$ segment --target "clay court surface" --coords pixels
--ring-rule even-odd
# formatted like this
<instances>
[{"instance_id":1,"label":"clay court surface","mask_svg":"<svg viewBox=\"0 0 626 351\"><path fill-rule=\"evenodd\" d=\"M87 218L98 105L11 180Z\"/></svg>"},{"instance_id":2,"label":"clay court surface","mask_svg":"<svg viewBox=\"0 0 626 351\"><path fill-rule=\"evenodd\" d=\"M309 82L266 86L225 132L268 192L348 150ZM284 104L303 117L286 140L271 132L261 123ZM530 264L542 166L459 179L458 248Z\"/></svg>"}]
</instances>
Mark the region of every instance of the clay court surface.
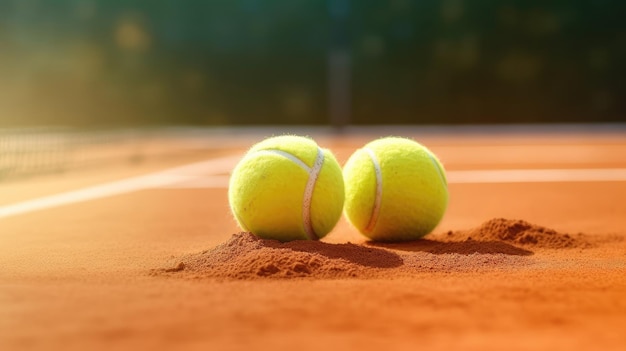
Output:
<instances>
[{"instance_id":1,"label":"clay court surface","mask_svg":"<svg viewBox=\"0 0 626 351\"><path fill-rule=\"evenodd\" d=\"M538 128L479 131L400 129L390 131L370 129L338 134L315 130L310 133L322 147L333 149L341 162L369 140L392 133L410 136L430 147L447 167L451 205L439 227L422 241L400 244L370 244L343 220L321 243L280 244L234 235L239 231L229 211L226 189L229 171L249 146L274 132L270 129L207 134L215 141L207 147L132 164L122 162L71 171L61 175L43 175L0 183L0 350L198 349L207 350L318 350L322 349L501 350L626 350L626 128L620 126L597 129L575 128L562 132ZM467 239L471 230L497 218L524 221L536 229L549 228L530 241L484 235ZM246 262L247 266L220 265L220 256Z\"/></svg>"}]
</instances>

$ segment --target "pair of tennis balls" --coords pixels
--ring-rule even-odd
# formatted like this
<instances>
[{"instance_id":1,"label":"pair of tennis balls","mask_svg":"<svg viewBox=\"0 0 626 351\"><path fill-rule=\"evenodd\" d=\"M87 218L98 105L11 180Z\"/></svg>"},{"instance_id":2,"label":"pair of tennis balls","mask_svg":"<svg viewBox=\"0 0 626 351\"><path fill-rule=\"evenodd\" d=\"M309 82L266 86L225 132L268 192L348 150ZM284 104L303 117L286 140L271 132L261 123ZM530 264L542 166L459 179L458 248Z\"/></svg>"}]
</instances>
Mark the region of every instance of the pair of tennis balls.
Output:
<instances>
[{"instance_id":1,"label":"pair of tennis balls","mask_svg":"<svg viewBox=\"0 0 626 351\"><path fill-rule=\"evenodd\" d=\"M306 239L319 240L331 231L338 221L343 211L352 225L368 238L377 241L404 241L417 239L431 232L441 220L448 204L448 191L444 168L435 155L422 145L409 139L394 137L383 138L370 142L352 155L342 169L331 151L319 147L313 139L297 136L279 136L266 139L252 147L235 168L230 179L229 190L229 202L235 218L241 228L262 238L286 241Z\"/></svg>"}]
</instances>

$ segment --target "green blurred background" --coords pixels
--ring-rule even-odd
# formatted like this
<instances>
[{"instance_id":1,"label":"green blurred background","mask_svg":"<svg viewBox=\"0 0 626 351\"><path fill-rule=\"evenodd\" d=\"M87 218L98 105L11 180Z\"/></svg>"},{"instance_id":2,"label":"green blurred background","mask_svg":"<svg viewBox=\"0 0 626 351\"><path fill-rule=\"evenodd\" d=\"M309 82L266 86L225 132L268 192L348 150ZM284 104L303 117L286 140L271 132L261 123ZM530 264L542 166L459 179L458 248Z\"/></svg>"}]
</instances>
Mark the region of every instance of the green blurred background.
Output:
<instances>
[{"instance_id":1,"label":"green blurred background","mask_svg":"<svg viewBox=\"0 0 626 351\"><path fill-rule=\"evenodd\" d=\"M128 126L282 124L435 124L623 121L626 110L626 2L622 0L465 0L263 0L0 0L0 127L51 126Z\"/></svg>"}]
</instances>

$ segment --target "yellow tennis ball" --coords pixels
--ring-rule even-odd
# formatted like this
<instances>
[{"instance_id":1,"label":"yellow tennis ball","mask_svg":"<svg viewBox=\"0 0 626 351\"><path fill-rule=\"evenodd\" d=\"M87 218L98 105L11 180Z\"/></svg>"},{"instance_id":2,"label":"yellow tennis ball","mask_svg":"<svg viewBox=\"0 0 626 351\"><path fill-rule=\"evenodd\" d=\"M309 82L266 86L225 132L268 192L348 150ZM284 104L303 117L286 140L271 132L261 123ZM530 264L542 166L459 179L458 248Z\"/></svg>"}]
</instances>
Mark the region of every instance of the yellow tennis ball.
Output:
<instances>
[{"instance_id":1,"label":"yellow tennis ball","mask_svg":"<svg viewBox=\"0 0 626 351\"><path fill-rule=\"evenodd\" d=\"M351 156L345 165L343 171L346 189L345 214L351 224L364 235L375 241L398 241L415 240L431 232L438 224L444 215L448 202L447 182L443 166L434 154L424 146L412 140L395 137L387 137L370 142Z\"/></svg>"},{"instance_id":2,"label":"yellow tennis ball","mask_svg":"<svg viewBox=\"0 0 626 351\"><path fill-rule=\"evenodd\" d=\"M344 186L341 167L332 153L328 150L320 148L313 139L297 136L280 136L267 139L253 146L233 170L230 180L228 193L231 210L240 227L262 238L286 241L303 239L316 240L321 238L331 231L341 217L344 201Z\"/></svg>"}]
</instances>

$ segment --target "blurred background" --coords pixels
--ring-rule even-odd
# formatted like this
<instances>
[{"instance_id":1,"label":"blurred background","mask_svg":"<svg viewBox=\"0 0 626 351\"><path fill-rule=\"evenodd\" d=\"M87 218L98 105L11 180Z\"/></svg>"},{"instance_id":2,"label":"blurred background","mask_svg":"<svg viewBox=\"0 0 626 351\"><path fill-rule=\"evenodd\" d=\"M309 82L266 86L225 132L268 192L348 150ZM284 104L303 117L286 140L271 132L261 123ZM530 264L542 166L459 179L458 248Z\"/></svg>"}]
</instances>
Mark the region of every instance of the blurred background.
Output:
<instances>
[{"instance_id":1,"label":"blurred background","mask_svg":"<svg viewBox=\"0 0 626 351\"><path fill-rule=\"evenodd\" d=\"M346 126L380 124L487 124L589 122L622 122L626 112L626 3L622 0L386 0L59 0L0 0L0 175L15 172L18 149L31 154L45 147L49 152L93 144L114 143L136 139L140 129L170 126L310 125ZM123 134L109 132L124 127Z\"/></svg>"}]
</instances>

